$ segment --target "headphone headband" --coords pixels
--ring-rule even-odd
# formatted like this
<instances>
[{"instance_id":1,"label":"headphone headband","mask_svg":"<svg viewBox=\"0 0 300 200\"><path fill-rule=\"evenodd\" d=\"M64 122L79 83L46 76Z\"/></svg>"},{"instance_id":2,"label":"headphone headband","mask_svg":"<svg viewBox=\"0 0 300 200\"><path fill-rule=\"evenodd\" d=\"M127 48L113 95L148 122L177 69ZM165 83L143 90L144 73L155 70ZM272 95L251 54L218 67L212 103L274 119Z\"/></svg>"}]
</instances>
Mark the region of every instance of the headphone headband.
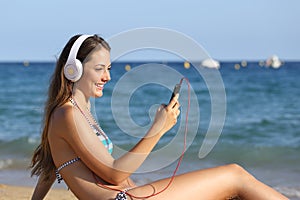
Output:
<instances>
[{"instance_id":1,"label":"headphone headband","mask_svg":"<svg viewBox=\"0 0 300 200\"><path fill-rule=\"evenodd\" d=\"M87 38L93 36L91 35L81 35L81 36L77 38L73 45L71 49L67 60L66 65L70 64L75 63L75 60L80 47L82 44Z\"/></svg>"},{"instance_id":2,"label":"headphone headband","mask_svg":"<svg viewBox=\"0 0 300 200\"><path fill-rule=\"evenodd\" d=\"M71 82L75 82L80 79L81 76L83 71L82 63L77 59L76 58L80 47L85 40L89 37L94 36L92 35L80 35L82 36L78 37L72 46L66 63L64 67L64 74L67 79L73 81Z\"/></svg>"}]
</instances>

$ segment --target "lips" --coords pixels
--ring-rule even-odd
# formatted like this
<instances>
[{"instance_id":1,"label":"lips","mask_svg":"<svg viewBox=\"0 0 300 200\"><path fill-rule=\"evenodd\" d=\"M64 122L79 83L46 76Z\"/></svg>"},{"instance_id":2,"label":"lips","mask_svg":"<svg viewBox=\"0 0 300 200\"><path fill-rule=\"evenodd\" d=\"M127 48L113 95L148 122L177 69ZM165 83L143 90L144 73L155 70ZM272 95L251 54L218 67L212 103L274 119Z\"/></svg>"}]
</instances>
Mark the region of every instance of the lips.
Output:
<instances>
[{"instance_id":1,"label":"lips","mask_svg":"<svg viewBox=\"0 0 300 200\"><path fill-rule=\"evenodd\" d=\"M104 86L104 84L99 83L95 83L96 87L101 90L103 90Z\"/></svg>"}]
</instances>

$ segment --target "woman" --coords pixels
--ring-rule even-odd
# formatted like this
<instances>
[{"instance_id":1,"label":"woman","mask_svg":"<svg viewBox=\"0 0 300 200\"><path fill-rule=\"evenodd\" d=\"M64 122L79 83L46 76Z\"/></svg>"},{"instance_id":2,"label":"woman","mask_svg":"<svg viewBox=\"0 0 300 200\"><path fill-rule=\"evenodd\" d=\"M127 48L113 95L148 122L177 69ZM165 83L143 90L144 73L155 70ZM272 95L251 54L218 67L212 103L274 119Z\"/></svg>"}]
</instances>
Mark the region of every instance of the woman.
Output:
<instances>
[{"instance_id":1,"label":"woman","mask_svg":"<svg viewBox=\"0 0 300 200\"><path fill-rule=\"evenodd\" d=\"M72 192L80 199L142 199L137 197L153 199L181 199L229 199L235 197L243 199L288 199L281 194L257 180L238 165L234 164L208 169L196 171L176 176L168 189L156 195L150 196L157 192L163 190L169 182L170 177L137 187L130 178L131 174L135 172L141 165L163 135L176 124L180 106L177 95L172 99L168 105L161 105L157 110L153 124L146 134L130 151L116 160L111 156L112 145L110 140L97 123L90 112L90 97L102 97L105 84L111 79L109 70L111 69L110 56L110 47L104 40L96 35L90 36L85 35L81 36L77 35L71 38L64 48L57 62L56 69L52 78L45 110L44 125L41 143L34 153L31 166L33 175L40 175L39 180L35 189L32 199L42 199L47 193L56 178L60 181L64 180Z\"/></svg>"}]
</instances>

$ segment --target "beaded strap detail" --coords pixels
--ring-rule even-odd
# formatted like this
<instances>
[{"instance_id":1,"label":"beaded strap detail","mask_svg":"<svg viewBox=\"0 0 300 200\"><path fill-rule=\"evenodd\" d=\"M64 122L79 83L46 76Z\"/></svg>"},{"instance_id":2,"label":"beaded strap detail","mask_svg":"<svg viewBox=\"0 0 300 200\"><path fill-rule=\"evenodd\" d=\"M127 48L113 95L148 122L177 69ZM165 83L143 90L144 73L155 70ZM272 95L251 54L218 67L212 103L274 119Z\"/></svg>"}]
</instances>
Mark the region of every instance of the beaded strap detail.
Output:
<instances>
[{"instance_id":1,"label":"beaded strap detail","mask_svg":"<svg viewBox=\"0 0 300 200\"><path fill-rule=\"evenodd\" d=\"M126 191L122 191L118 193L115 199L116 200L127 200Z\"/></svg>"},{"instance_id":2,"label":"beaded strap detail","mask_svg":"<svg viewBox=\"0 0 300 200\"><path fill-rule=\"evenodd\" d=\"M61 170L65 167L69 165L74 163L75 162L81 160L79 159L81 158L77 157L64 163L58 167L55 171L57 180L58 180L58 184L59 182L60 184L63 179L59 172Z\"/></svg>"},{"instance_id":3,"label":"beaded strap detail","mask_svg":"<svg viewBox=\"0 0 300 200\"><path fill-rule=\"evenodd\" d=\"M87 121L92 129L95 130L96 130L96 134L97 136L102 135L102 136L105 140L107 145L107 149L109 150L109 140L107 136L101 127L90 112L88 112L90 116L93 120L95 124L94 126L92 123L83 111L79 106L77 102L76 103L75 99L71 98L69 99L72 104L77 108L78 108L78 109Z\"/></svg>"}]
</instances>

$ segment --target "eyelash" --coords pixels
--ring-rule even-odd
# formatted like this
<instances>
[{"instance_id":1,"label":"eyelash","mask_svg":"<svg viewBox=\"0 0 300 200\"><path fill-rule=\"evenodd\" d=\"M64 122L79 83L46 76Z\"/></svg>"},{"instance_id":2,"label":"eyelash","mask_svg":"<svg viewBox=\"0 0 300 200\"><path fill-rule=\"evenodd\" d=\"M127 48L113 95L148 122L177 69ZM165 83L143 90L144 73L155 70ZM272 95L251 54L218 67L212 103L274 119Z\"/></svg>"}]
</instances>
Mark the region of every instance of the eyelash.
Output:
<instances>
[{"instance_id":1,"label":"eyelash","mask_svg":"<svg viewBox=\"0 0 300 200\"><path fill-rule=\"evenodd\" d=\"M96 68L97 72L99 70L104 70L104 68ZM107 68L108 71L112 70L111 69L111 67Z\"/></svg>"}]
</instances>

